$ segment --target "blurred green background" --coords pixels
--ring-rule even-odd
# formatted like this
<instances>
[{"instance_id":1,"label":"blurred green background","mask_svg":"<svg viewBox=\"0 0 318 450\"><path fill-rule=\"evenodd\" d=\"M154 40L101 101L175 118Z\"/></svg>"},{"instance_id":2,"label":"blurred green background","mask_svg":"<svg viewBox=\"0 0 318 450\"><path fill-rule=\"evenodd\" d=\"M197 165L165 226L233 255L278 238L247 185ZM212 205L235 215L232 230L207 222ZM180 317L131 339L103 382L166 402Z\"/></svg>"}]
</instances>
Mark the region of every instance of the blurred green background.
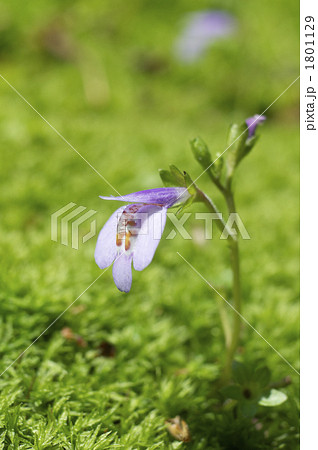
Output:
<instances>
[{"instance_id":1,"label":"blurred green background","mask_svg":"<svg viewBox=\"0 0 318 450\"><path fill-rule=\"evenodd\" d=\"M16 0L0 4L0 72L121 194L161 186L157 170L173 163L196 178L202 172L192 156L188 140L200 134L214 154L225 149L229 123L240 121L267 108L298 75L299 25L299 2L283 0L260 2L167 0L22 2ZM232 295L227 246L216 231L214 241L202 244L199 238L185 242L181 237L161 241L152 264L143 272L134 272L132 290L127 296L116 289L109 269L0 379L0 448L34 448L38 449L175 448L182 444L168 435L164 420L179 414L187 421L192 437L189 448L214 449L298 448L298 377L257 334L245 326L240 354L247 360L262 358L270 367L274 380L291 375L287 403L276 409L259 410L257 424L217 413L212 393L223 360L224 346L217 305L220 299L177 255L177 250L228 299ZM101 274L93 259L96 236L76 250L50 241L50 215L70 202L98 211L97 224L99 231L117 204L103 201L97 196L117 194L0 78L1 107L0 112L0 258L0 337L1 371L11 364L30 343ZM298 265L298 184L299 94L297 81L266 113L268 120L262 128L260 141L239 169L235 182L238 209L252 240L241 242L244 315L297 369L299 365L298 344L299 294ZM184 65L174 59L172 49L186 13L202 9L223 9L237 18L237 33L213 44L203 59L192 65ZM222 209L225 205L204 174L198 182ZM204 224L190 219L186 229L199 237ZM71 328L83 341L65 338L65 327ZM173 228L168 222L164 236Z\"/></svg>"}]
</instances>

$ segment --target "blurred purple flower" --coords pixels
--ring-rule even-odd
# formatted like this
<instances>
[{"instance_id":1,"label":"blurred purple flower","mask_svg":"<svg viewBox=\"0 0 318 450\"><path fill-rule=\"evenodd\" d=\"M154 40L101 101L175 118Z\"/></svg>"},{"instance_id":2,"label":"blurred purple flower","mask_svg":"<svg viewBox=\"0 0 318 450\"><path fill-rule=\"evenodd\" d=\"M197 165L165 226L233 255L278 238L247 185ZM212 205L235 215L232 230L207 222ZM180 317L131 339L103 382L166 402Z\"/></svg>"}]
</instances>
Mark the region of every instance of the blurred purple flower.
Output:
<instances>
[{"instance_id":1,"label":"blurred purple flower","mask_svg":"<svg viewBox=\"0 0 318 450\"><path fill-rule=\"evenodd\" d=\"M113 277L118 290L125 292L130 292L132 281L132 274L131 263L133 263L135 270L140 271L146 268L151 262L162 235L165 226L167 209L178 203L184 203L190 196L186 188L174 187L167 187L141 191L118 197L101 197L101 199L123 201L132 204L121 207L113 213L102 229L98 237L95 252L95 261L101 269L108 268L114 261L113 270Z\"/></svg>"},{"instance_id":2,"label":"blurred purple flower","mask_svg":"<svg viewBox=\"0 0 318 450\"><path fill-rule=\"evenodd\" d=\"M193 63L202 57L207 49L212 43L221 38L232 34L236 27L236 20L229 14L222 11L212 11L205 11L195 12L187 15L185 26L179 37L177 39L174 51L178 60L185 63Z\"/></svg>"},{"instance_id":3,"label":"blurred purple flower","mask_svg":"<svg viewBox=\"0 0 318 450\"><path fill-rule=\"evenodd\" d=\"M266 116L256 114L256 115L246 119L246 121L245 121L248 128L248 137L250 138L254 136L256 131L257 126L261 124L266 120Z\"/></svg>"}]
</instances>

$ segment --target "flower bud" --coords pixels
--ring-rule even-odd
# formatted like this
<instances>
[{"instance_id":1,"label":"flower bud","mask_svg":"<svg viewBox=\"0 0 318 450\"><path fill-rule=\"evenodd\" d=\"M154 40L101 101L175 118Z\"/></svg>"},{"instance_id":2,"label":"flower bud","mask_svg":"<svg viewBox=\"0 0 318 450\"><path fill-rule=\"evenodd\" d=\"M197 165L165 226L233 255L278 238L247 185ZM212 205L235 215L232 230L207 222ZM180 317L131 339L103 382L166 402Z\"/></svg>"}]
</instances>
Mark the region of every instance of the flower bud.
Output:
<instances>
[{"instance_id":1,"label":"flower bud","mask_svg":"<svg viewBox=\"0 0 318 450\"><path fill-rule=\"evenodd\" d=\"M234 124L231 126L228 138L227 166L227 174L228 178L231 178L235 169L239 163L251 150L255 144L258 138L255 134L257 127L265 121L267 117L259 115L254 116L249 118L240 125Z\"/></svg>"},{"instance_id":2,"label":"flower bud","mask_svg":"<svg viewBox=\"0 0 318 450\"><path fill-rule=\"evenodd\" d=\"M196 138L190 141L191 147L195 158L201 165L205 170L212 163L211 156L210 152L207 145L206 144L200 137L196 137Z\"/></svg>"}]
</instances>

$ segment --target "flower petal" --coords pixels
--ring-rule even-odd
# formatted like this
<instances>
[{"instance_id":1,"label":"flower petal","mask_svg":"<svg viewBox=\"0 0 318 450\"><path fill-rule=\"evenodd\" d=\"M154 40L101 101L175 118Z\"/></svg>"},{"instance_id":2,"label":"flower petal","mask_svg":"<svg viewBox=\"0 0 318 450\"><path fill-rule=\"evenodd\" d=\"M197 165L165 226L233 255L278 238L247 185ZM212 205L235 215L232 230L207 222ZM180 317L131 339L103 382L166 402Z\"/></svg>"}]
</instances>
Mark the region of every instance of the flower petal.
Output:
<instances>
[{"instance_id":1,"label":"flower petal","mask_svg":"<svg viewBox=\"0 0 318 450\"><path fill-rule=\"evenodd\" d=\"M116 197L112 196L100 196L100 198L107 200L113 200L129 202L134 203L144 203L160 205L169 207L178 201L178 203L187 200L190 196L186 188L180 187L166 187L164 188L157 188L148 190L140 191L133 193L121 196Z\"/></svg>"},{"instance_id":2,"label":"flower petal","mask_svg":"<svg viewBox=\"0 0 318 450\"><path fill-rule=\"evenodd\" d=\"M178 38L175 44L175 54L178 60L185 63L192 63L199 59L213 42L221 38L232 34L236 27L236 23L234 17L223 11L211 10L209 11L201 11L188 14L186 18L185 26Z\"/></svg>"},{"instance_id":3,"label":"flower petal","mask_svg":"<svg viewBox=\"0 0 318 450\"><path fill-rule=\"evenodd\" d=\"M261 124L266 120L266 116L256 114L256 115L246 119L246 121L245 121L248 128L248 137L250 138L254 136L256 131L257 126Z\"/></svg>"},{"instance_id":4,"label":"flower petal","mask_svg":"<svg viewBox=\"0 0 318 450\"><path fill-rule=\"evenodd\" d=\"M135 270L141 271L150 264L161 238L166 221L167 208L152 207L152 210L148 209L148 215L147 219L143 221L134 246L133 255L133 263ZM143 210L143 214L147 211Z\"/></svg>"},{"instance_id":5,"label":"flower petal","mask_svg":"<svg viewBox=\"0 0 318 450\"><path fill-rule=\"evenodd\" d=\"M130 291L132 282L132 267L131 269L132 254L123 253L117 257L114 262L112 271L115 284L120 291L128 293Z\"/></svg>"},{"instance_id":6,"label":"flower petal","mask_svg":"<svg viewBox=\"0 0 318 450\"><path fill-rule=\"evenodd\" d=\"M126 206L122 206L113 213L104 226L100 232L98 237L96 246L95 251L95 260L98 266L102 269L104 269L111 265L115 258L117 254L116 238L117 228L117 224L120 217Z\"/></svg>"}]
</instances>

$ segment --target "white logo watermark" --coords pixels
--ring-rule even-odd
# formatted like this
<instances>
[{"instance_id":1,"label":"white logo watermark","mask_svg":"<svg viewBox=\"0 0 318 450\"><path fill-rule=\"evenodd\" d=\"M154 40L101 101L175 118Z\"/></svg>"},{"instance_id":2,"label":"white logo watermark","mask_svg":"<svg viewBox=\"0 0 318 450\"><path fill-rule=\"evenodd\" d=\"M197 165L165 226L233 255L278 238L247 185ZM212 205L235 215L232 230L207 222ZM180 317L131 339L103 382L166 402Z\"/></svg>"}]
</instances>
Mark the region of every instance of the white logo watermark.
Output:
<instances>
[{"instance_id":1,"label":"white logo watermark","mask_svg":"<svg viewBox=\"0 0 318 450\"><path fill-rule=\"evenodd\" d=\"M80 241L79 232L80 225L87 221L98 212L94 210L90 210L85 213L84 212L87 208L83 206L79 206L74 209L77 205L71 201L70 203L60 209L51 215L51 241L60 242L62 245L69 246L69 231L71 235L71 248L78 250ZM90 221L90 231L82 237L82 243L84 243L96 235L96 219ZM60 234L59 231L59 218L60 222ZM64 215L67 211L68 215Z\"/></svg>"}]
</instances>

